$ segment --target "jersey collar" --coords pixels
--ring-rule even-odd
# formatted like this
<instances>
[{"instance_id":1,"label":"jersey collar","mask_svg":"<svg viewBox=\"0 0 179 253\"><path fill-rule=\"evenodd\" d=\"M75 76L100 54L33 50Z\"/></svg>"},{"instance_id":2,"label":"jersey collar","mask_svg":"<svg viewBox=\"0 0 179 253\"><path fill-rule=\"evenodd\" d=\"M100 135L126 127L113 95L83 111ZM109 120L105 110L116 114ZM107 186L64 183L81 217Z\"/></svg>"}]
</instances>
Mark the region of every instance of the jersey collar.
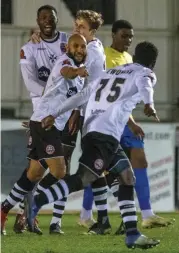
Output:
<instances>
[{"instance_id":1,"label":"jersey collar","mask_svg":"<svg viewBox=\"0 0 179 253\"><path fill-rule=\"evenodd\" d=\"M58 30L57 33L53 39L47 40L46 40L42 38L41 39L47 43L52 43L56 42L59 38L60 37L60 33Z\"/></svg>"}]
</instances>

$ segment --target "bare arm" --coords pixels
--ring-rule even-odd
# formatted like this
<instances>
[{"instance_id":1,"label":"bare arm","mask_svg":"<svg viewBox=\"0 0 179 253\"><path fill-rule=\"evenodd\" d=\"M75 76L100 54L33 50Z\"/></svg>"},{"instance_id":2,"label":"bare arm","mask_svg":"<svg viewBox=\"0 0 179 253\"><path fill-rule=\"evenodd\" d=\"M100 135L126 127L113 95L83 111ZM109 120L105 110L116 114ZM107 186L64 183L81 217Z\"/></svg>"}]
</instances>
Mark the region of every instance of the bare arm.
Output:
<instances>
[{"instance_id":1,"label":"bare arm","mask_svg":"<svg viewBox=\"0 0 179 253\"><path fill-rule=\"evenodd\" d=\"M80 77L84 77L88 76L88 73L85 67L81 67L77 68L70 66L64 66L60 71L61 74L64 78L69 79L73 79L77 77L79 75Z\"/></svg>"}]
</instances>

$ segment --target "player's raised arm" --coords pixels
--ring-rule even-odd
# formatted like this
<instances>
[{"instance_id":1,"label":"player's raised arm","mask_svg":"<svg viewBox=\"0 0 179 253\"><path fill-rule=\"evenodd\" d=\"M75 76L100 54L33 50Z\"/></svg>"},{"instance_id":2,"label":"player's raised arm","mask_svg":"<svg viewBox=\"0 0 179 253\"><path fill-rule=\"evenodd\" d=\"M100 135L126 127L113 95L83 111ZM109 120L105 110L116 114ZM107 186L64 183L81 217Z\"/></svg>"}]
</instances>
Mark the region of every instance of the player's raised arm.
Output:
<instances>
[{"instance_id":1,"label":"player's raised arm","mask_svg":"<svg viewBox=\"0 0 179 253\"><path fill-rule=\"evenodd\" d=\"M58 101L52 108L51 106L51 110L47 110L47 115L42 121L42 125L44 128L52 126L55 119L56 118L62 114L68 111L80 106L88 102L90 96L95 89L97 88L100 78L95 81L91 83L90 84L89 86L85 88L80 92L64 101L61 100L61 94L58 95L58 98L56 94L56 101ZM51 96L53 97L52 93L48 93L50 94L46 94L43 98L49 97Z\"/></svg>"},{"instance_id":2,"label":"player's raised arm","mask_svg":"<svg viewBox=\"0 0 179 253\"><path fill-rule=\"evenodd\" d=\"M38 83L38 79L36 75L36 67L35 60L31 52L28 48L24 47L26 48L21 49L20 56L20 65L21 71L23 78L25 84L28 91L33 93L37 95L37 96L41 96L43 92L44 88Z\"/></svg>"},{"instance_id":3,"label":"player's raised arm","mask_svg":"<svg viewBox=\"0 0 179 253\"><path fill-rule=\"evenodd\" d=\"M65 112L80 106L86 103L88 100L93 90L91 86L90 88L90 86L85 88L82 91L73 96L68 99L60 106L56 109L56 113L52 113L52 114L55 118L64 113L66 113ZM93 86L93 83L90 85Z\"/></svg>"},{"instance_id":4,"label":"player's raised arm","mask_svg":"<svg viewBox=\"0 0 179 253\"><path fill-rule=\"evenodd\" d=\"M160 120L157 116L156 111L154 108L154 92L153 88L156 83L156 77L153 71L152 71L155 65L158 54L158 50L152 43L148 42L142 42L137 45L135 49L135 54L133 57L135 63L139 63L140 65L144 66L143 70L141 71L137 74L135 83L139 93L145 105L144 110L145 115L149 117L152 116L158 121Z\"/></svg>"},{"instance_id":5,"label":"player's raised arm","mask_svg":"<svg viewBox=\"0 0 179 253\"><path fill-rule=\"evenodd\" d=\"M73 79L77 77L77 76L84 77L88 76L88 73L85 66L84 66L77 68L69 66L64 66L61 70L60 72L61 74L64 78Z\"/></svg>"}]
</instances>

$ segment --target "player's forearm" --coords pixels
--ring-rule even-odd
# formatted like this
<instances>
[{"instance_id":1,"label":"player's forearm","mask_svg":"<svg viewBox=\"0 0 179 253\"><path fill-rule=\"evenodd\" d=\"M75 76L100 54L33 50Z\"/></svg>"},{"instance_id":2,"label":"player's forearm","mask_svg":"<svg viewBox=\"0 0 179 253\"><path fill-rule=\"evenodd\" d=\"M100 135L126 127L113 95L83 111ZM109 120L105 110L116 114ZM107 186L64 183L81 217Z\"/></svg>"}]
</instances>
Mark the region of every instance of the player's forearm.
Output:
<instances>
[{"instance_id":1,"label":"player's forearm","mask_svg":"<svg viewBox=\"0 0 179 253\"><path fill-rule=\"evenodd\" d=\"M42 96L44 89L44 87L43 87L36 82L30 79L28 80L24 80L24 82L28 91L33 93L38 96Z\"/></svg>"},{"instance_id":2,"label":"player's forearm","mask_svg":"<svg viewBox=\"0 0 179 253\"><path fill-rule=\"evenodd\" d=\"M88 101L89 98L91 93L91 89L88 87L86 88L80 92L66 100L63 104L60 105L53 109L56 109L50 114L56 118L60 115L68 111L78 107L84 104Z\"/></svg>"},{"instance_id":3,"label":"player's forearm","mask_svg":"<svg viewBox=\"0 0 179 253\"><path fill-rule=\"evenodd\" d=\"M77 77L78 75L78 68L76 68L65 66L67 67L62 68L60 72L61 72L61 75L65 78L69 79L73 79Z\"/></svg>"},{"instance_id":4,"label":"player's forearm","mask_svg":"<svg viewBox=\"0 0 179 253\"><path fill-rule=\"evenodd\" d=\"M145 87L140 91L142 99L143 100L144 104L148 104L153 105L154 103L154 93L153 88L147 87L146 89Z\"/></svg>"}]
</instances>

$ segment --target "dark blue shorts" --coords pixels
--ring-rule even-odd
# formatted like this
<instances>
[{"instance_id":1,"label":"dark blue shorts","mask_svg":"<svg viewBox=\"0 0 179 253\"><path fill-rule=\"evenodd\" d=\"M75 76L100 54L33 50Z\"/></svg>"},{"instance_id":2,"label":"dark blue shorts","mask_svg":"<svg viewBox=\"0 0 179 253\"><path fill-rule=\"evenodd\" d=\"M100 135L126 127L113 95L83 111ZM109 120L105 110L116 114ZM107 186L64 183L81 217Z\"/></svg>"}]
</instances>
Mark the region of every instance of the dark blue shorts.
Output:
<instances>
[{"instance_id":1,"label":"dark blue shorts","mask_svg":"<svg viewBox=\"0 0 179 253\"><path fill-rule=\"evenodd\" d=\"M144 148L144 143L143 139L140 138L135 136L132 132L127 125L126 125L124 129L124 130L123 134L121 138L121 142L120 143L123 149L128 148Z\"/></svg>"}]
</instances>

